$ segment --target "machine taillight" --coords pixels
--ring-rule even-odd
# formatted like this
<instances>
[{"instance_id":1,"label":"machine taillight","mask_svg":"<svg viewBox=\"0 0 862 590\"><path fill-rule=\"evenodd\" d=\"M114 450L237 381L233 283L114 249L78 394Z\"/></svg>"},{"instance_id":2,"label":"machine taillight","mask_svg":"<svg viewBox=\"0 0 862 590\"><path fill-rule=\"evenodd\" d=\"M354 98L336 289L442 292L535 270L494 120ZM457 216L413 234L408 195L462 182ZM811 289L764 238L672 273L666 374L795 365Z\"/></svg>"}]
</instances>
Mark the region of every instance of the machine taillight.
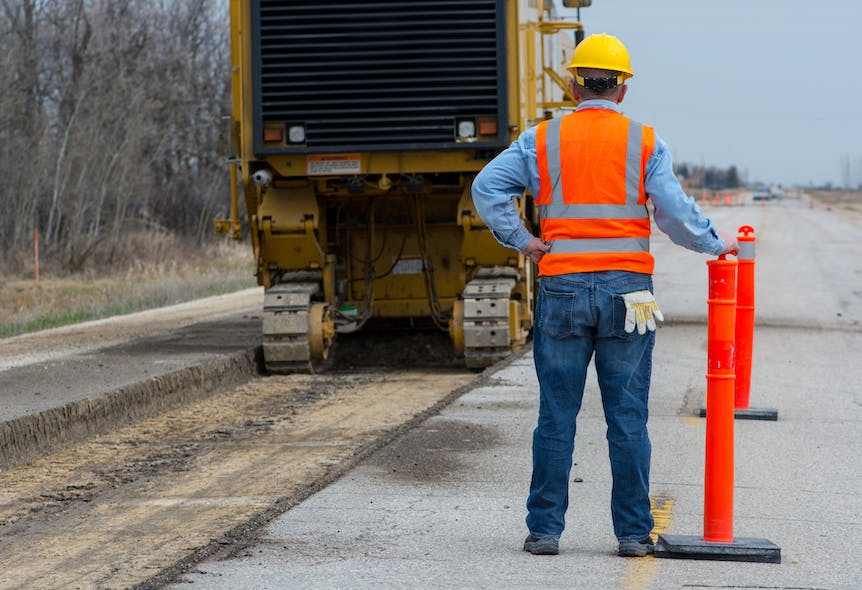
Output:
<instances>
[{"instance_id":1,"label":"machine taillight","mask_svg":"<svg viewBox=\"0 0 862 590\"><path fill-rule=\"evenodd\" d=\"M278 126L265 126L263 130L263 140L266 142L276 142L281 143L284 139L284 127L280 125Z\"/></svg>"},{"instance_id":2,"label":"machine taillight","mask_svg":"<svg viewBox=\"0 0 862 590\"><path fill-rule=\"evenodd\" d=\"M481 136L496 136L498 130L497 123L497 119L478 119L478 134Z\"/></svg>"}]
</instances>

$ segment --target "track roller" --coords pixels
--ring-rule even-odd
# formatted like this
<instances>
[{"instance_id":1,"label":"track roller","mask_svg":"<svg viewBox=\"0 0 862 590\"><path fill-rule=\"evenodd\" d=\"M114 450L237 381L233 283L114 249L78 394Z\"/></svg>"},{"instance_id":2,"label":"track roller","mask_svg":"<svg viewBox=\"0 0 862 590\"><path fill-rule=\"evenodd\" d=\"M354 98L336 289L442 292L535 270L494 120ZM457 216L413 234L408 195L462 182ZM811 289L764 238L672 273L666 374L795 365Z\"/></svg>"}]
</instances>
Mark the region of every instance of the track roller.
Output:
<instances>
[{"instance_id":1,"label":"track roller","mask_svg":"<svg viewBox=\"0 0 862 590\"><path fill-rule=\"evenodd\" d=\"M313 370L314 366L327 358L335 333L331 312L328 304L320 302L312 302L311 298L319 289L319 284L315 282L292 282L276 284L265 293L262 326L264 359L267 370L272 373L288 373Z\"/></svg>"},{"instance_id":2,"label":"track roller","mask_svg":"<svg viewBox=\"0 0 862 590\"><path fill-rule=\"evenodd\" d=\"M517 321L512 322L512 313L517 314L517 302L511 301L511 294L520 277L515 269L502 267L480 269L473 280L468 283L463 292L461 301L457 302L450 330L457 351L462 346L466 366L470 368L482 368L490 366L508 356L521 338L512 331L517 329Z\"/></svg>"}]
</instances>

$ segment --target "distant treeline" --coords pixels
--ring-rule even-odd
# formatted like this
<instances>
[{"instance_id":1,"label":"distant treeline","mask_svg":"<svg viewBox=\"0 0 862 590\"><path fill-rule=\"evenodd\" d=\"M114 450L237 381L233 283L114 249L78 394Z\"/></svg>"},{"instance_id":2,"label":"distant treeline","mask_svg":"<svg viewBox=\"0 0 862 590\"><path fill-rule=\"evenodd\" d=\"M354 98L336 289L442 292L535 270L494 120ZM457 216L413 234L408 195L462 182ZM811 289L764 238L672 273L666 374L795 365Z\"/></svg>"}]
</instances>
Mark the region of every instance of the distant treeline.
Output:
<instances>
[{"instance_id":1,"label":"distant treeline","mask_svg":"<svg viewBox=\"0 0 862 590\"><path fill-rule=\"evenodd\" d=\"M694 187L707 188L714 190L737 188L742 184L737 168L733 165L726 169L715 167L700 166L683 163L674 165L674 169L678 177L682 180L687 181L688 186Z\"/></svg>"},{"instance_id":2,"label":"distant treeline","mask_svg":"<svg viewBox=\"0 0 862 590\"><path fill-rule=\"evenodd\" d=\"M103 266L116 261L124 234L150 228L202 239L212 234L212 220L228 207L229 182L226 168L217 151L222 128L221 117L228 112L230 91L229 31L227 2L210 0L122 0L0 0L0 195L4 213L0 220L0 240L4 245L4 269L15 271L17 254L32 247L34 229L39 229L44 254L73 271L96 257Z\"/></svg>"}]
</instances>

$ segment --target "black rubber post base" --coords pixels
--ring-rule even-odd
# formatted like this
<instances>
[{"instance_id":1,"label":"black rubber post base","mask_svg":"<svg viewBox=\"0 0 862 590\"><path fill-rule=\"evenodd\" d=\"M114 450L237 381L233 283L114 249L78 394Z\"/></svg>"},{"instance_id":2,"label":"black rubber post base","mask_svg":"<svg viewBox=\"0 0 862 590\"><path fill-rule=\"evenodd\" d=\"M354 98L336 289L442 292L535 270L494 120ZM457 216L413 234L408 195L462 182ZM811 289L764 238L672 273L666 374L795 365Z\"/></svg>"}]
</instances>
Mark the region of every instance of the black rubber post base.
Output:
<instances>
[{"instance_id":1,"label":"black rubber post base","mask_svg":"<svg viewBox=\"0 0 862 590\"><path fill-rule=\"evenodd\" d=\"M671 558L753 562L768 563L781 563L780 547L766 539L754 538L734 538L734 543L722 543L706 542L700 537L688 535L659 535L654 552L655 557Z\"/></svg>"},{"instance_id":2,"label":"black rubber post base","mask_svg":"<svg viewBox=\"0 0 862 590\"><path fill-rule=\"evenodd\" d=\"M734 409L734 415L735 419L778 421L778 410L773 408L749 408L747 409ZM702 418L706 416L706 407L700 407L698 415Z\"/></svg>"}]
</instances>

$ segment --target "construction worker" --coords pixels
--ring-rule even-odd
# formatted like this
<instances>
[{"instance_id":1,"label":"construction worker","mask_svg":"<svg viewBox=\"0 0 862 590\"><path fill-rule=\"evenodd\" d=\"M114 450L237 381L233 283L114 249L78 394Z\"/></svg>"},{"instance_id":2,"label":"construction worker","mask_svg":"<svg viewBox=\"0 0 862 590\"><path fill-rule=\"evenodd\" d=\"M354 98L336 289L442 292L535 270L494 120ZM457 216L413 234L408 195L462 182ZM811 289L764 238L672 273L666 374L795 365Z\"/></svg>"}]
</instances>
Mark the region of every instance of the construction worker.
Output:
<instances>
[{"instance_id":1,"label":"construction worker","mask_svg":"<svg viewBox=\"0 0 862 590\"><path fill-rule=\"evenodd\" d=\"M578 104L574 112L527 130L478 174L471 189L477 211L501 244L521 251L538 264L540 279L533 337L534 362L540 386L539 418L533 436L533 469L526 520L529 533L522 548L533 554L551 555L559 553L559 538L564 529L577 418L583 395L587 368L593 354L604 408L613 481L611 511L620 556L643 556L653 551L649 488L651 446L647 430L648 402L655 323L663 318L653 295L652 273L655 261L649 251L650 219L645 202L653 201L655 224L677 244L698 252L717 255L738 249L735 235L718 231L681 187L674 173L668 146L648 127L623 116L619 106L628 91L624 81L633 76L628 51L616 37L603 34L589 36L577 46L567 69L574 76L570 88ZM541 238L527 231L512 201L530 189L541 221Z\"/></svg>"}]
</instances>

